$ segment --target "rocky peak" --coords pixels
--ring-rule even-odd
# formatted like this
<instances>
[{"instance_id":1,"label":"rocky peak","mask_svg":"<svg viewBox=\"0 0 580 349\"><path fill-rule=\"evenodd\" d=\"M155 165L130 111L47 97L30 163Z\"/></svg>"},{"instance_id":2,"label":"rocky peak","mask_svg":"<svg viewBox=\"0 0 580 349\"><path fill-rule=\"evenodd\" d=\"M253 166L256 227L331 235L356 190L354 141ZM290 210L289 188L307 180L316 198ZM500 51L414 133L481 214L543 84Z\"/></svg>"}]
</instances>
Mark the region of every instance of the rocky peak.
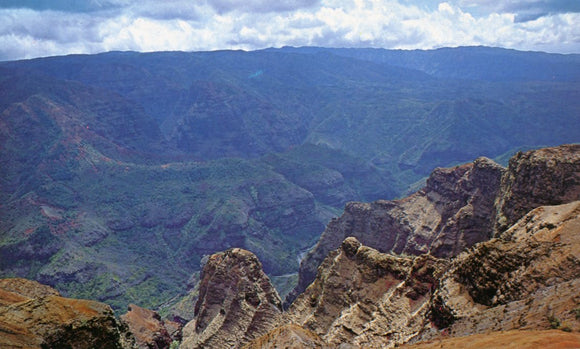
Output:
<instances>
[{"instance_id":1,"label":"rocky peak","mask_svg":"<svg viewBox=\"0 0 580 349\"><path fill-rule=\"evenodd\" d=\"M195 308L195 319L187 324L183 331L183 339L182 348L199 348L204 347L237 348L253 339L263 335L275 327L282 312L281 300L269 279L263 271L261 263L255 255L238 247L210 256L202 271L199 287L199 296Z\"/></svg>"},{"instance_id":2,"label":"rocky peak","mask_svg":"<svg viewBox=\"0 0 580 349\"><path fill-rule=\"evenodd\" d=\"M501 181L501 194L497 200L497 217L496 230L500 234L531 210L542 205L558 205L580 199L580 144L573 144L518 153L510 159L508 169Z\"/></svg>"}]
</instances>

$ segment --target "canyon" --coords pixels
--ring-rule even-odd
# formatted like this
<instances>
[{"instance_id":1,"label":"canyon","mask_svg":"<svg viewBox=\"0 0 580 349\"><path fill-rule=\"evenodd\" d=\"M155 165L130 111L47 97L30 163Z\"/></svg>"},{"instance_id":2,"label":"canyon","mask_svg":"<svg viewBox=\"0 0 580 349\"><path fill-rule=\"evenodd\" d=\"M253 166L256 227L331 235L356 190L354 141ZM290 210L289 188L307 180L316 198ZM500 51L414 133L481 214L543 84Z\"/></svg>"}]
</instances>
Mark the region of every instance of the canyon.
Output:
<instances>
[{"instance_id":1,"label":"canyon","mask_svg":"<svg viewBox=\"0 0 580 349\"><path fill-rule=\"evenodd\" d=\"M483 47L464 47L422 51L283 47L258 51L174 52L115 52L0 62L0 324L4 340L21 347L98 346L115 348L316 346L386 347L460 342L463 335L479 340L523 340L518 331L572 341L578 330L578 300L572 291L578 288L577 222L579 190L580 56L544 54Z\"/></svg>"}]
</instances>

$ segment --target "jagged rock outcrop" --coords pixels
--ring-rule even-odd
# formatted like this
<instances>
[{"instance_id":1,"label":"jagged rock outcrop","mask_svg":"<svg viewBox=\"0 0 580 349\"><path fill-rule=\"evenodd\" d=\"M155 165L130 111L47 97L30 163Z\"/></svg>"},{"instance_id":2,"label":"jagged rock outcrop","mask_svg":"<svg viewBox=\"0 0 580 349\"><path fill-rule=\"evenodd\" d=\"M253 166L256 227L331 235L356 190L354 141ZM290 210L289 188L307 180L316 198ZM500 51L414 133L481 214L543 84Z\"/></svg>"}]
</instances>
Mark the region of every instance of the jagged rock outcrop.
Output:
<instances>
[{"instance_id":1,"label":"jagged rock outcrop","mask_svg":"<svg viewBox=\"0 0 580 349\"><path fill-rule=\"evenodd\" d=\"M462 336L493 331L516 329L536 330L561 327L573 331L580 331L580 299L577 294L580 287L580 200L564 205L539 207L528 214L499 237L477 245L471 250L457 257L440 282L440 287L434 294L431 317L436 322L445 319L444 327L448 327L449 336ZM427 329L414 340L427 339L439 336L438 331Z\"/></svg>"},{"instance_id":2,"label":"jagged rock outcrop","mask_svg":"<svg viewBox=\"0 0 580 349\"><path fill-rule=\"evenodd\" d=\"M253 348L265 348L289 342L288 338L310 338L309 332L321 338L323 347L390 347L429 340L441 341L448 337L488 334L493 343L497 331L522 330L540 331L558 328L568 331L580 331L580 299L577 294L580 284L580 203L577 190L578 164L576 146L564 146L520 154L510 164L509 172L483 157L471 164L433 171L425 188L405 199L394 201L379 201L368 204L350 203L342 217L331 222L319 243L309 256L312 261L344 237L339 248L329 252L318 268L315 279L282 316L274 320L279 327L247 345ZM520 207L536 208L493 237L494 229L522 214L523 210L507 210L509 201ZM572 201L566 204L537 207L544 200L550 202ZM528 199L520 188L526 188L532 193ZM374 246L387 249L387 254ZM200 287L200 305L203 294Z\"/></svg>"},{"instance_id":3,"label":"jagged rock outcrop","mask_svg":"<svg viewBox=\"0 0 580 349\"><path fill-rule=\"evenodd\" d=\"M243 349L275 349L279 348L292 349L301 349L305 348L320 349L328 347L320 337L313 332L305 329L303 327L293 324L287 324L271 331L265 335L252 341L243 347Z\"/></svg>"},{"instance_id":4,"label":"jagged rock outcrop","mask_svg":"<svg viewBox=\"0 0 580 349\"><path fill-rule=\"evenodd\" d=\"M498 198L497 207L497 220L496 227L499 233L505 230L534 208L545 205L558 205L580 199L580 144L574 144L536 150L517 154L510 159L508 170L502 179L501 186L501 194Z\"/></svg>"},{"instance_id":5,"label":"jagged rock outcrop","mask_svg":"<svg viewBox=\"0 0 580 349\"><path fill-rule=\"evenodd\" d=\"M59 296L57 291L49 287L36 282L22 279L5 279L0 281L0 338L0 347L15 348L109 348L132 348L134 340L131 334L116 319L111 308L106 304L88 300L70 299Z\"/></svg>"},{"instance_id":6,"label":"jagged rock outcrop","mask_svg":"<svg viewBox=\"0 0 580 349\"><path fill-rule=\"evenodd\" d=\"M494 215L494 201L498 193L504 168L483 156L472 163L452 168L437 168L429 177L425 188L406 198L400 200L388 201L381 200L370 203L351 202L347 204L341 217L330 222L316 246L306 256L300 265L299 284L286 300L287 306L314 279L317 267L329 252L339 247L342 241L349 236L357 237L364 245L372 247L382 252L404 253L414 255L430 252L437 257L448 257L456 255L478 242L488 240L492 235L493 224L489 217Z\"/></svg>"},{"instance_id":7,"label":"jagged rock outcrop","mask_svg":"<svg viewBox=\"0 0 580 349\"><path fill-rule=\"evenodd\" d=\"M472 163L448 169L440 168L433 171L424 188L404 199L391 201L378 201L370 203L348 203L341 217L330 222L316 246L309 252L301 263L298 286L287 297L285 305L289 305L293 300L314 278L316 271L326 254L339 246L341 241L348 236L354 236L364 244L383 252L404 253L417 255L428 252L437 257L452 257L479 242L485 241L507 229L532 209L544 205L556 205L580 200L580 145L563 145L556 147L540 149L516 154L511 160L507 170L485 158L479 158Z\"/></svg>"},{"instance_id":8,"label":"jagged rock outcrop","mask_svg":"<svg viewBox=\"0 0 580 349\"><path fill-rule=\"evenodd\" d=\"M183 341L180 348L237 348L275 328L282 313L281 300L269 279L263 271L261 263L255 255L248 251L238 248L234 248L229 250L210 256L203 269L199 286L199 296L195 308L195 319L187 324L183 330Z\"/></svg>"},{"instance_id":9,"label":"jagged rock outcrop","mask_svg":"<svg viewBox=\"0 0 580 349\"><path fill-rule=\"evenodd\" d=\"M121 316L121 320L126 323L129 329L135 337L137 347L145 349L162 349L167 348L175 341L181 340L181 325L170 321L162 320L160 316L157 312L134 305L130 303L127 313Z\"/></svg>"},{"instance_id":10,"label":"jagged rock outcrop","mask_svg":"<svg viewBox=\"0 0 580 349\"><path fill-rule=\"evenodd\" d=\"M331 252L321 265L315 281L296 300L288 311L287 316L288 320L316 333L332 348L344 343L364 347L387 347L405 342L425 325L432 292L437 286L439 278L448 262L428 255L417 257L399 257L379 252L372 248L364 246L353 237L348 237L343 243L340 249Z\"/></svg>"},{"instance_id":11,"label":"jagged rock outcrop","mask_svg":"<svg viewBox=\"0 0 580 349\"><path fill-rule=\"evenodd\" d=\"M363 245L352 236L344 240L340 249L331 252L319 267L316 279L295 301L288 310L284 321L296 324L319 335L328 346L378 347L387 348L409 343L513 330L546 330L557 328L572 332L580 331L580 299L577 291L580 287L580 200L568 204L536 208L497 238L477 244L452 260L435 258L431 255L409 256L393 256Z\"/></svg>"}]
</instances>

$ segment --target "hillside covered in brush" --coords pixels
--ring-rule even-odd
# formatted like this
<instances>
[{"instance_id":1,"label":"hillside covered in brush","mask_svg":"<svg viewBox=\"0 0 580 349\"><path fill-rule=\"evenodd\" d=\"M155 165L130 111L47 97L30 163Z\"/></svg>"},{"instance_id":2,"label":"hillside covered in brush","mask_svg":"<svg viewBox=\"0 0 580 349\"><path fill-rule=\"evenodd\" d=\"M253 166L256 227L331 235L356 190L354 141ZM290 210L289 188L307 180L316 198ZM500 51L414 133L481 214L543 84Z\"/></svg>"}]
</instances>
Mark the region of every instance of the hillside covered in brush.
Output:
<instances>
[{"instance_id":1,"label":"hillside covered in brush","mask_svg":"<svg viewBox=\"0 0 580 349\"><path fill-rule=\"evenodd\" d=\"M143 53L125 52L69 56L0 63L0 277L27 277L55 287L65 296L94 298L121 309L131 302L156 309L185 291L190 276L201 269L203 257L234 246L254 252L279 288L293 288L300 257L315 244L330 219L341 214L347 202L398 198L415 188L436 166L451 166L483 156L502 159L516 150L580 141L580 57L476 47L424 51L352 50L312 48L287 48L258 51L178 52Z\"/></svg>"}]
</instances>

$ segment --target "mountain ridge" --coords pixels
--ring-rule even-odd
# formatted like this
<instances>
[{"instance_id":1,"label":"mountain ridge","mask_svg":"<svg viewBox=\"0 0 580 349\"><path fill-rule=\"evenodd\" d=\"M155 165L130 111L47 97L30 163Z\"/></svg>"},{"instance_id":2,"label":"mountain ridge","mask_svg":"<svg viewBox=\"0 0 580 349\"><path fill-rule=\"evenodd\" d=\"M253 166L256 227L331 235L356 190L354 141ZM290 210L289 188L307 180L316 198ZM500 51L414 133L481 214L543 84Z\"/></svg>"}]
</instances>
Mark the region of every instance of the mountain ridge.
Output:
<instances>
[{"instance_id":1,"label":"mountain ridge","mask_svg":"<svg viewBox=\"0 0 580 349\"><path fill-rule=\"evenodd\" d=\"M204 256L236 245L256 252L271 277L297 272L296 257L312 246L330 219L339 215L348 201L369 201L399 197L438 166L453 166L483 155L492 158L516 149L578 142L580 99L577 81L476 81L429 76L425 72L326 53L311 55L301 53L224 51L196 53L120 53L60 57L0 63L0 177L0 234L1 276L24 276L47 281L69 296L90 297L92 292L118 309L145 298L147 307L157 307L184 292L185 280L199 269ZM551 61L570 57L549 56Z\"/></svg>"}]
</instances>

